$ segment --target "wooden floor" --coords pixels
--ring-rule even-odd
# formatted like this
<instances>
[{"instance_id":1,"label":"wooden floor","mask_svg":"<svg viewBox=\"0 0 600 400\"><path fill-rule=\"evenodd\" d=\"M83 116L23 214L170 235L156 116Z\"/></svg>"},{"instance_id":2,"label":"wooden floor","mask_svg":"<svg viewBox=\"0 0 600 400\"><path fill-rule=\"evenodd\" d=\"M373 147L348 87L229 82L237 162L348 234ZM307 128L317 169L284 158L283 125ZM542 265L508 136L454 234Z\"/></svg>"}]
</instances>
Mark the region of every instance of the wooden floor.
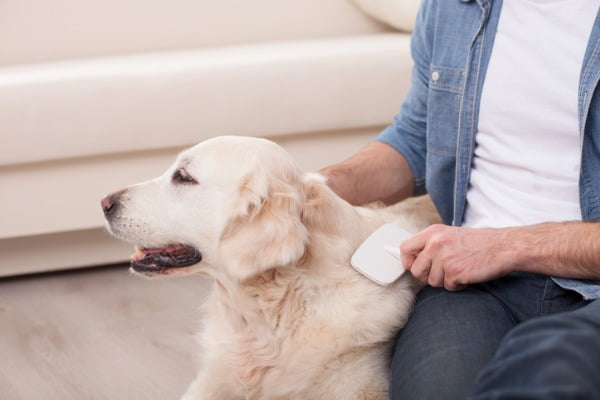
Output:
<instances>
[{"instance_id":1,"label":"wooden floor","mask_svg":"<svg viewBox=\"0 0 600 400\"><path fill-rule=\"evenodd\" d=\"M0 279L0 400L47 400L92 399L129 400L178 399L193 378L196 370L196 346L193 335L199 327L200 307L211 282L202 277L192 277L150 280L130 275L126 266L113 267L15 278Z\"/></svg>"}]
</instances>

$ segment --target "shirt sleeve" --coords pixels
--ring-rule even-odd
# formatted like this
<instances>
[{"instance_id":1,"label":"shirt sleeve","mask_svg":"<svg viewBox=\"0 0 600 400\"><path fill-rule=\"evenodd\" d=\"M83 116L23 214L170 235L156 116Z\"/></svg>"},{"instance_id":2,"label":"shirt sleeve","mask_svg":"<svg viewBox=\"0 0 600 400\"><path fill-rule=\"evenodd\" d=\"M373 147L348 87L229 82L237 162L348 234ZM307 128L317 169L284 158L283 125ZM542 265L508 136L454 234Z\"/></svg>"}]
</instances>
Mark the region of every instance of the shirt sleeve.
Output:
<instances>
[{"instance_id":1,"label":"shirt sleeve","mask_svg":"<svg viewBox=\"0 0 600 400\"><path fill-rule=\"evenodd\" d=\"M387 144L403 155L412 171L415 181L417 195L425 193L426 165L426 155L427 151L426 140L427 100L429 89L429 74L433 33L433 1L423 1L418 14L411 40L411 53L414 63L412 74L411 87L403 103L400 111L395 117L393 123L386 128L374 139Z\"/></svg>"}]
</instances>

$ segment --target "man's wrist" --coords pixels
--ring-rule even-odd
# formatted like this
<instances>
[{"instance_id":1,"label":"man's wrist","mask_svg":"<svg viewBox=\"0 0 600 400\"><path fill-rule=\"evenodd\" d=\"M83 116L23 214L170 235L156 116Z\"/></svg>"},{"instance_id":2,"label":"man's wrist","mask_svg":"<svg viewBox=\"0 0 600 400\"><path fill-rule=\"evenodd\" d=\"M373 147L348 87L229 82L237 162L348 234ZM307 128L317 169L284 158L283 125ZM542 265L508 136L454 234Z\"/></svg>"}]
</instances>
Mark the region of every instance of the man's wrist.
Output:
<instances>
[{"instance_id":1,"label":"man's wrist","mask_svg":"<svg viewBox=\"0 0 600 400\"><path fill-rule=\"evenodd\" d=\"M505 274L517 271L527 271L527 267L532 263L536 256L532 250L534 247L528 238L526 227L511 227L507 228L502 228L494 229L497 235L496 242L499 264Z\"/></svg>"},{"instance_id":2,"label":"man's wrist","mask_svg":"<svg viewBox=\"0 0 600 400\"><path fill-rule=\"evenodd\" d=\"M524 227L508 228L502 233L505 237L503 246L512 251L510 264L514 266L514 270L556 276L573 278L596 279L600 276L597 259L599 259L600 249L595 238L600 230L598 223L568 222L549 222Z\"/></svg>"}]
</instances>

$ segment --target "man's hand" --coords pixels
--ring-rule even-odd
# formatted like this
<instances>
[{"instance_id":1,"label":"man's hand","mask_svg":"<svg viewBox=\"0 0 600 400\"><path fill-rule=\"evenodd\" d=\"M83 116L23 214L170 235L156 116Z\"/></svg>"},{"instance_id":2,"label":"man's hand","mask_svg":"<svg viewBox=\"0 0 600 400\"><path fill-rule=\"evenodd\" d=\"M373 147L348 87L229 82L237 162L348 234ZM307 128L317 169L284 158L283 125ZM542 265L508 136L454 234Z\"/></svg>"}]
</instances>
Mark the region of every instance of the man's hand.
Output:
<instances>
[{"instance_id":1,"label":"man's hand","mask_svg":"<svg viewBox=\"0 0 600 400\"><path fill-rule=\"evenodd\" d=\"M515 260L509 242L508 230L502 229L477 229L454 227L442 225L433 225L403 242L400 248L403 262L405 266L418 280L435 287L444 287L448 290L454 291L462 289L466 285L491 280L507 274L513 270Z\"/></svg>"},{"instance_id":2,"label":"man's hand","mask_svg":"<svg viewBox=\"0 0 600 400\"><path fill-rule=\"evenodd\" d=\"M494 279L515 271L522 271L567 278L600 280L600 222L559 222L512 228L492 229L477 229L439 225L433 225L403 242L400 247L402 258L406 268L419 280L432 286L443 287L449 290L459 290L469 284L482 282Z\"/></svg>"}]
</instances>

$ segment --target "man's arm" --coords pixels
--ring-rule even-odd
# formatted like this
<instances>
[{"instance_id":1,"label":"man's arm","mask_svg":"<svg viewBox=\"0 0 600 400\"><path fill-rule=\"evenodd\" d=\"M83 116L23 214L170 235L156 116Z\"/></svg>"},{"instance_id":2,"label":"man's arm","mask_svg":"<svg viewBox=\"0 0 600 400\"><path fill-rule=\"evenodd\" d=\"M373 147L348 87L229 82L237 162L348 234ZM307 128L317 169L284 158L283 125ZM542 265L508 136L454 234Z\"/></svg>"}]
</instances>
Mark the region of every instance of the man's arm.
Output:
<instances>
[{"instance_id":1,"label":"man's arm","mask_svg":"<svg viewBox=\"0 0 600 400\"><path fill-rule=\"evenodd\" d=\"M458 290L469 284L482 282L497 278L514 271L530 272L559 277L586 279L600 279L600 222L566 222L564 223L546 223L532 226L497 229L473 229L436 225L428 228L404 242L401 246L401 252L405 265L416 278L432 286L443 287L449 290Z\"/></svg>"},{"instance_id":2,"label":"man's arm","mask_svg":"<svg viewBox=\"0 0 600 400\"><path fill-rule=\"evenodd\" d=\"M388 145L381 142L373 142L349 158L337 164L324 168L320 172L326 176L328 185L340 196L352 204L359 205L370 203L376 201L383 201L388 204L392 204L405 198L409 197L413 194L415 185L413 174L405 158L397 151Z\"/></svg>"},{"instance_id":3,"label":"man's arm","mask_svg":"<svg viewBox=\"0 0 600 400\"><path fill-rule=\"evenodd\" d=\"M411 53L414 63L411 79L411 87L404 100L400 111L393 121L378 137L377 141L371 143L351 158L320 171L328 178L328 185L343 198L353 204L366 204L375 201L381 201L391 204L415 194L425 192L427 109L429 90L429 80L431 55L433 50L433 26L438 12L436 2L424 1L420 7L411 38Z\"/></svg>"}]
</instances>

